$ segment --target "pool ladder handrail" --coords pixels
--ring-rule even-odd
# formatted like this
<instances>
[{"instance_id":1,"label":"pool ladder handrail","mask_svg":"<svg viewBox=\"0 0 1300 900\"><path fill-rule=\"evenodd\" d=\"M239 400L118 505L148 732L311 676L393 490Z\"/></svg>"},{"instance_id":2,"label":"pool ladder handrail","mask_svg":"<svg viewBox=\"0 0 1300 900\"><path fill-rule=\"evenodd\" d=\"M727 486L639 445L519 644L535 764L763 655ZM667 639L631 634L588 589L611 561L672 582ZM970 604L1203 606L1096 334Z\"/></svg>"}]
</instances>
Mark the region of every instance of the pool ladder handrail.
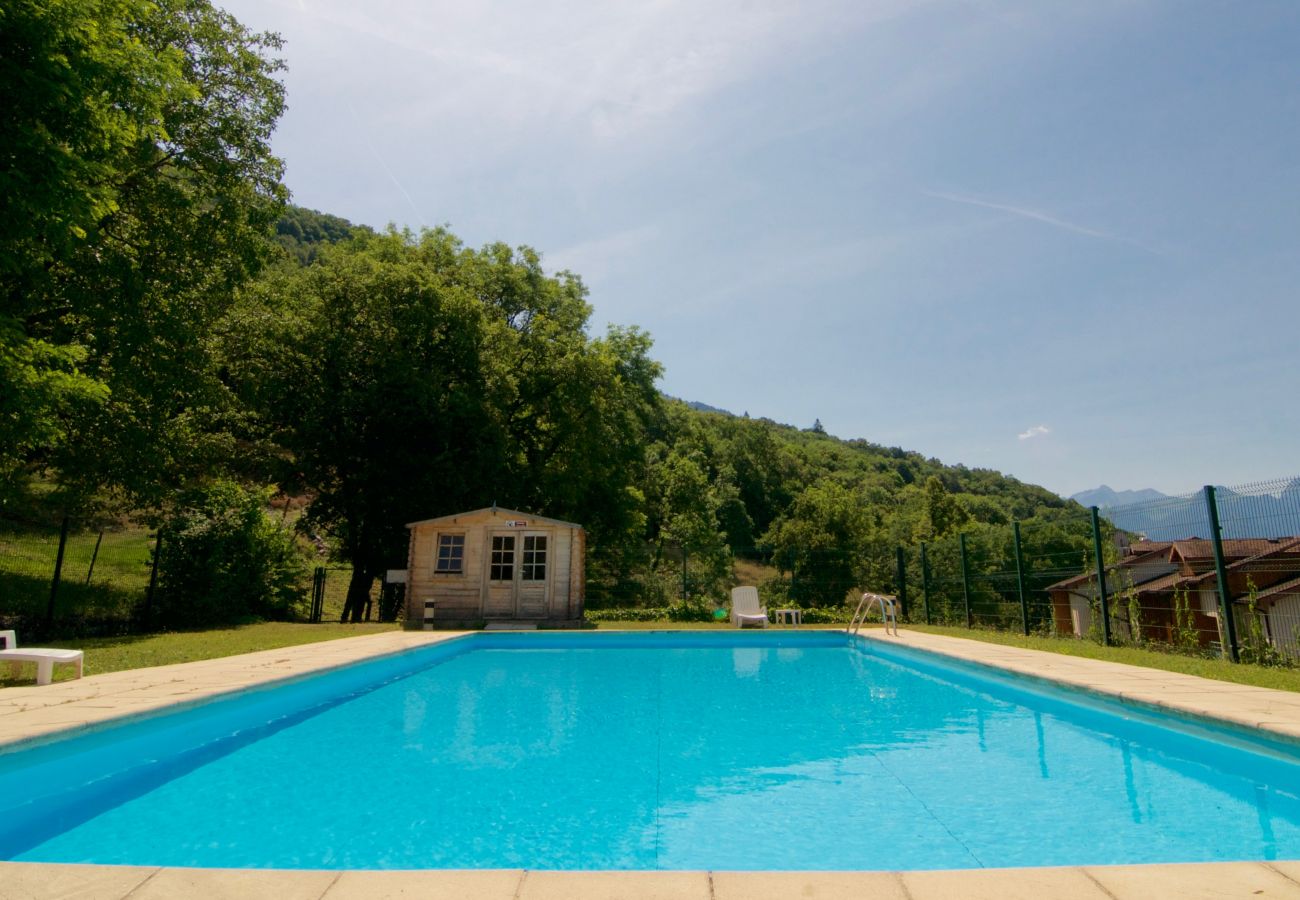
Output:
<instances>
[{"instance_id":1,"label":"pool ladder handrail","mask_svg":"<svg viewBox=\"0 0 1300 900\"><path fill-rule=\"evenodd\" d=\"M886 635L890 634L891 622L893 635L897 636L898 632L895 597L866 592L861 597L850 623L846 631L856 635L868 614L873 605L879 605Z\"/></svg>"}]
</instances>

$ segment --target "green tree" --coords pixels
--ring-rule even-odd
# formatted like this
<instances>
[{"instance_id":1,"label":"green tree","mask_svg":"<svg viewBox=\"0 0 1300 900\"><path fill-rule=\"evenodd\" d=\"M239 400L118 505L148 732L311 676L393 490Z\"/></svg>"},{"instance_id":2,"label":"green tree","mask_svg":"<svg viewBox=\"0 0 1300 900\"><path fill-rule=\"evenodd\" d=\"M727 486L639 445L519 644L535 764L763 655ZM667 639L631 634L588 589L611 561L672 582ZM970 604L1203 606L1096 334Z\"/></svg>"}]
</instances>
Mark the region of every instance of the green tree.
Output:
<instances>
[{"instance_id":1,"label":"green tree","mask_svg":"<svg viewBox=\"0 0 1300 900\"><path fill-rule=\"evenodd\" d=\"M82 496L104 485L118 485L140 500L156 502L202 460L207 409L220 398L207 366L207 329L266 255L266 234L284 199L280 162L270 153L269 136L284 106L275 35L254 34L205 0L18 0L5 6L0 34L0 75L9 89L0 126L0 420L0 469L11 479L22 464L35 460L54 467L64 488ZM12 408L21 402L27 422L14 426Z\"/></svg>"},{"instance_id":2,"label":"green tree","mask_svg":"<svg viewBox=\"0 0 1300 900\"><path fill-rule=\"evenodd\" d=\"M595 341L584 334L589 312L581 282L573 276L546 277L535 253L492 246L478 253L441 228L416 236L406 233L366 234L324 250L310 268L275 271L249 292L220 328L223 370L232 393L256 412L247 432L274 463L276 448L283 448L281 483L295 480L315 494L305 520L335 537L337 553L354 567L344 616L358 619L377 574L405 560L408 521L496 504L584 522L596 540L626 540L646 526L635 482L644 464L644 423L653 413L658 366L648 358L649 340L637 330L615 330Z\"/></svg>"},{"instance_id":3,"label":"green tree","mask_svg":"<svg viewBox=\"0 0 1300 900\"><path fill-rule=\"evenodd\" d=\"M822 480L804 490L794 501L789 511L777 519L764 537L764 543L771 547L774 559L782 571L791 572L793 579L791 594L799 602L810 605L841 605L852 588L862 586L867 576L866 558L872 537L873 525L868 505L860 494L831 480Z\"/></svg>"},{"instance_id":4,"label":"green tree","mask_svg":"<svg viewBox=\"0 0 1300 900\"><path fill-rule=\"evenodd\" d=\"M931 475L926 481L924 487L924 517L921 525L923 533L917 537L924 540L938 539L951 532L955 531L968 521L969 516L965 509L948 491L942 480L936 475Z\"/></svg>"},{"instance_id":5,"label":"green tree","mask_svg":"<svg viewBox=\"0 0 1300 900\"><path fill-rule=\"evenodd\" d=\"M699 453L674 449L659 458L664 448L659 448L653 455L650 477L654 490L651 501L659 525L657 561L662 559L665 544L677 545L687 554L688 572L698 591L717 594L731 575L731 555L719 519L725 500L719 494L719 485L710 481Z\"/></svg>"},{"instance_id":6,"label":"green tree","mask_svg":"<svg viewBox=\"0 0 1300 900\"><path fill-rule=\"evenodd\" d=\"M314 495L305 524L327 530L335 538L337 553L354 567L343 616L358 621L375 578L385 569L401 565L407 541L405 522L493 502L483 489L506 452L492 423L482 363L486 325L484 311L473 297L426 264L404 236L393 233L341 247L316 264L276 282L290 300L280 305L279 343L245 386L255 394L265 390L265 377L276 363L287 363L276 388L259 396L268 414L279 419L278 439L292 453L291 464Z\"/></svg>"}]
</instances>

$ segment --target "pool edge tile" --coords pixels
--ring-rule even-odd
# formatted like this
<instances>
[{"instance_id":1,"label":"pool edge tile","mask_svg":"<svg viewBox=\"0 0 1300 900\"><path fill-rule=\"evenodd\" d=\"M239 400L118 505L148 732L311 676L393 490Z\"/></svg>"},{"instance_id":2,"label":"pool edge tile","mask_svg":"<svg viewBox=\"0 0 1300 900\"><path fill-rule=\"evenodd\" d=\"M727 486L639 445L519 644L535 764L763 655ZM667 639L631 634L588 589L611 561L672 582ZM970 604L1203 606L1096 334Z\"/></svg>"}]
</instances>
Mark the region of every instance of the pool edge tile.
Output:
<instances>
[{"instance_id":1,"label":"pool edge tile","mask_svg":"<svg viewBox=\"0 0 1300 900\"><path fill-rule=\"evenodd\" d=\"M125 898L159 872L159 867L141 866L111 866L53 863L35 863L0 861L0 895L7 900L33 900L91 898L102 900Z\"/></svg>"},{"instance_id":2,"label":"pool edge tile","mask_svg":"<svg viewBox=\"0 0 1300 900\"><path fill-rule=\"evenodd\" d=\"M420 900L462 900L467 897L476 900L513 900L517 895L525 872L521 869L486 869L482 870L405 870L383 871L344 871L324 894L322 900L377 900L381 898L408 897Z\"/></svg>"},{"instance_id":3,"label":"pool edge tile","mask_svg":"<svg viewBox=\"0 0 1300 900\"><path fill-rule=\"evenodd\" d=\"M709 873L705 871L596 871L584 872L528 870L524 874L516 896L518 900L633 900L711 900L712 892Z\"/></svg>"},{"instance_id":4,"label":"pool edge tile","mask_svg":"<svg viewBox=\"0 0 1300 900\"><path fill-rule=\"evenodd\" d=\"M1300 898L1300 884L1265 864L1257 862L1201 863L1200 864L1086 867L1082 870L1116 900L1148 900L1160 897L1176 897L1180 900L1194 900L1231 897Z\"/></svg>"},{"instance_id":5,"label":"pool edge tile","mask_svg":"<svg viewBox=\"0 0 1300 900\"><path fill-rule=\"evenodd\" d=\"M1055 900L1108 900L1108 893L1078 867L1039 867L1041 868L910 871L900 873L909 900L1028 900L1048 898Z\"/></svg>"},{"instance_id":6,"label":"pool edge tile","mask_svg":"<svg viewBox=\"0 0 1300 900\"><path fill-rule=\"evenodd\" d=\"M236 869L216 869L164 867L128 894L130 900L171 900L175 898L202 898L206 900L319 900L339 877L337 871L309 870Z\"/></svg>"},{"instance_id":7,"label":"pool edge tile","mask_svg":"<svg viewBox=\"0 0 1300 900\"><path fill-rule=\"evenodd\" d=\"M898 872L882 871L799 871L783 872L751 871L716 871L711 873L714 900L784 900L788 898L811 898L815 900L911 900Z\"/></svg>"}]
</instances>

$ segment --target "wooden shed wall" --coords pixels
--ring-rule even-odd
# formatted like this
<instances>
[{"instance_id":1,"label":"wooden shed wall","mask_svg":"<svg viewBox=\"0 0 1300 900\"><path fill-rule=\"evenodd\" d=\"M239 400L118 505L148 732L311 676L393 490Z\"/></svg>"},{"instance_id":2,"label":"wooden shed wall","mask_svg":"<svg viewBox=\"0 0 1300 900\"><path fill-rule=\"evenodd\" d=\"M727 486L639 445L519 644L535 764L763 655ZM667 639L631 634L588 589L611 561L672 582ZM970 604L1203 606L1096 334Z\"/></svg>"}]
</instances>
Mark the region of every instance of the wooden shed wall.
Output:
<instances>
[{"instance_id":1,"label":"wooden shed wall","mask_svg":"<svg viewBox=\"0 0 1300 900\"><path fill-rule=\"evenodd\" d=\"M530 524L517 530L518 535L545 534L548 538L547 570L548 598L544 619L569 620L581 618L585 585L585 533L580 527L536 519L525 514L499 510L467 514L433 522L417 523L411 527L408 564L407 621L413 623L422 622L426 599L436 601L436 622L481 621L484 617L484 595L491 534L506 533L506 522L521 519ZM438 535L462 533L465 537L462 574L435 574ZM522 564L522 543L516 542L515 567Z\"/></svg>"}]
</instances>

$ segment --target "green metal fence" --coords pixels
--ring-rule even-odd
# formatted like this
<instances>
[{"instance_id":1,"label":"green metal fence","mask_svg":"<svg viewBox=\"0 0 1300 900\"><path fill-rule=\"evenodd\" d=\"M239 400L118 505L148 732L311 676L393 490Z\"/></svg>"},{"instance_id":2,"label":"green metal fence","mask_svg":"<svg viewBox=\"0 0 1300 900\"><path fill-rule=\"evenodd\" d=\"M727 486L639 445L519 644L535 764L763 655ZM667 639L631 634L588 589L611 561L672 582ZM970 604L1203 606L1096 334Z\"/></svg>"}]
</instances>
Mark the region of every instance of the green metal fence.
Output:
<instances>
[{"instance_id":1,"label":"green metal fence","mask_svg":"<svg viewBox=\"0 0 1300 900\"><path fill-rule=\"evenodd\" d=\"M1078 510L1024 522L977 526L899 550L905 560L894 588L911 601L906 612L911 621L1059 635L1270 664L1300 664L1300 479L1287 479L1229 488L1208 486L1197 492L1117 508Z\"/></svg>"}]
</instances>

